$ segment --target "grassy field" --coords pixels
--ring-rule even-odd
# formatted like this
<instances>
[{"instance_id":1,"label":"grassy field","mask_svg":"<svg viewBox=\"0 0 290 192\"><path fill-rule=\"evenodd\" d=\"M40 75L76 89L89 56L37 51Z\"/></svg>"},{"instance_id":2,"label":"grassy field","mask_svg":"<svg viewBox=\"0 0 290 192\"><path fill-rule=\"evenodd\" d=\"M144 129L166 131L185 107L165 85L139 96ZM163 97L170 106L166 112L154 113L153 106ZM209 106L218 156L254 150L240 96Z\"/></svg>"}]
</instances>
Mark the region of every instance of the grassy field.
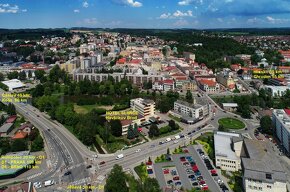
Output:
<instances>
[{"instance_id":1,"label":"grassy field","mask_svg":"<svg viewBox=\"0 0 290 192\"><path fill-rule=\"evenodd\" d=\"M241 129L245 128L245 124L241 121L237 119L231 118L221 118L223 119L219 119L218 122L219 124L224 126L224 128L229 129Z\"/></svg>"},{"instance_id":2,"label":"grassy field","mask_svg":"<svg viewBox=\"0 0 290 192\"><path fill-rule=\"evenodd\" d=\"M100 108L108 110L112 110L113 106L101 106L97 104L93 105L86 105L80 106L76 104L74 104L74 109L76 113L83 114L89 113L92 109L96 109Z\"/></svg>"}]
</instances>

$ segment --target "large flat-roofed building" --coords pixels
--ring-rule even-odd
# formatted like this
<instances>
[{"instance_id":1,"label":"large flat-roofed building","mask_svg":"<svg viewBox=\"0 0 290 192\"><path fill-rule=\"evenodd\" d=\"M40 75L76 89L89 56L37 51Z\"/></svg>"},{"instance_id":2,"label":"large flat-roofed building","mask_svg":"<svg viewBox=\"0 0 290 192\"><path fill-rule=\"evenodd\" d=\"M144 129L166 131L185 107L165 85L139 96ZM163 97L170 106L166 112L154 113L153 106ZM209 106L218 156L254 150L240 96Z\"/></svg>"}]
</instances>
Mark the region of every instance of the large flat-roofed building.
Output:
<instances>
[{"instance_id":1,"label":"large flat-roofed building","mask_svg":"<svg viewBox=\"0 0 290 192\"><path fill-rule=\"evenodd\" d=\"M140 115L143 116L148 121L150 117L154 117L155 113L155 103L154 101L141 98L136 98L138 99L131 99L130 104L131 109L137 111L139 116Z\"/></svg>"},{"instance_id":2,"label":"large flat-roofed building","mask_svg":"<svg viewBox=\"0 0 290 192\"><path fill-rule=\"evenodd\" d=\"M85 78L89 80L94 81L100 82L108 80L108 77L111 76L116 82L120 82L122 79L126 79L132 83L133 84L138 86L142 86L144 82L153 82L158 81L163 79L163 76L161 75L142 74L124 73L114 73L110 74L106 73L95 73L93 70L92 73L83 73L75 72L73 75L73 79L77 81L81 81L85 79Z\"/></svg>"},{"instance_id":3,"label":"large flat-roofed building","mask_svg":"<svg viewBox=\"0 0 290 192\"><path fill-rule=\"evenodd\" d=\"M193 103L189 103L185 101L179 100L178 99L175 103L174 101L174 109L175 110L171 111L172 115L179 117L184 122L190 124L192 124L202 119L203 119L203 117L209 114L209 105L205 103L201 104L197 103L195 99Z\"/></svg>"},{"instance_id":4,"label":"large flat-roofed building","mask_svg":"<svg viewBox=\"0 0 290 192\"><path fill-rule=\"evenodd\" d=\"M290 156L290 110L284 109L286 110L280 109L274 109L272 115L272 119L274 132L278 139L282 145L285 153L288 156Z\"/></svg>"},{"instance_id":5,"label":"large flat-roofed building","mask_svg":"<svg viewBox=\"0 0 290 192\"><path fill-rule=\"evenodd\" d=\"M240 135L240 134L224 132L217 131L214 135L214 142L215 154L216 166L221 168L222 170L233 171L237 171L241 169L241 161L240 157L242 153L243 139Z\"/></svg>"},{"instance_id":6,"label":"large flat-roofed building","mask_svg":"<svg viewBox=\"0 0 290 192\"><path fill-rule=\"evenodd\" d=\"M21 80L15 79L10 79L12 80L2 81L3 85L4 84L8 87L9 91L14 91L12 90L20 89L25 87L27 86L20 81Z\"/></svg>"},{"instance_id":7,"label":"large flat-roofed building","mask_svg":"<svg viewBox=\"0 0 290 192\"><path fill-rule=\"evenodd\" d=\"M267 192L286 192L287 190L286 183L287 185L287 179L286 174L284 169L281 165L274 152L269 142L267 141L262 142L260 141L249 139L244 139L244 143L243 148L246 156L242 158L243 181L245 192L256 192L260 191Z\"/></svg>"},{"instance_id":8,"label":"large flat-roofed building","mask_svg":"<svg viewBox=\"0 0 290 192\"><path fill-rule=\"evenodd\" d=\"M270 86L266 85L265 88L265 89L269 91L273 97L280 97L284 95L285 93L286 95L286 91L289 90L290 90L290 87L286 86Z\"/></svg>"}]
</instances>

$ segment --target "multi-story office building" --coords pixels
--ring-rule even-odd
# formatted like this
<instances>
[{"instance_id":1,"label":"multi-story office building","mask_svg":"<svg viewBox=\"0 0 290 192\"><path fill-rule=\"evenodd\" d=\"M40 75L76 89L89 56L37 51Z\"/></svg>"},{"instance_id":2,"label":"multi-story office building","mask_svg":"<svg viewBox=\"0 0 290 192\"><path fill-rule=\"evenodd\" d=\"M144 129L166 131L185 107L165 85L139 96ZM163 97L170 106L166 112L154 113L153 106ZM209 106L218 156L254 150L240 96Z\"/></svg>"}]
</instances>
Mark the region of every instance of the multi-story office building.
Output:
<instances>
[{"instance_id":1,"label":"multi-story office building","mask_svg":"<svg viewBox=\"0 0 290 192\"><path fill-rule=\"evenodd\" d=\"M245 192L256 192L260 191L267 192L286 192L287 190L286 183L287 185L287 179L286 174L284 169L281 165L274 152L270 143L271 142L265 141L261 142L256 140L248 139L244 139L243 150L245 155L242 159L241 164L243 172L243 181Z\"/></svg>"},{"instance_id":2,"label":"multi-story office building","mask_svg":"<svg viewBox=\"0 0 290 192\"><path fill-rule=\"evenodd\" d=\"M182 121L189 124L192 124L202 119L203 119L203 117L209 114L209 105L207 104L202 105L196 103L196 101L195 99L193 103L189 103L185 101L177 100L178 101L174 102L174 111L171 111L172 114L181 118Z\"/></svg>"},{"instance_id":3,"label":"multi-story office building","mask_svg":"<svg viewBox=\"0 0 290 192\"><path fill-rule=\"evenodd\" d=\"M137 111L138 113L138 115L144 116L146 120L149 120L150 117L154 117L155 113L155 102L151 100L141 99L143 98L136 98L138 99L133 99L130 101L130 105L131 109Z\"/></svg>"},{"instance_id":4,"label":"multi-story office building","mask_svg":"<svg viewBox=\"0 0 290 192\"><path fill-rule=\"evenodd\" d=\"M290 114L289 110L285 109L286 110L278 109L274 109L272 115L272 119L274 132L277 137L282 145L285 153L286 154L289 156L290 156Z\"/></svg>"},{"instance_id":5,"label":"multi-story office building","mask_svg":"<svg viewBox=\"0 0 290 192\"><path fill-rule=\"evenodd\" d=\"M240 135L240 134L224 132L217 131L214 135L214 139L215 153L216 166L221 168L222 170L233 171L237 171L241 169L241 161L240 156L242 151L243 139Z\"/></svg>"}]
</instances>

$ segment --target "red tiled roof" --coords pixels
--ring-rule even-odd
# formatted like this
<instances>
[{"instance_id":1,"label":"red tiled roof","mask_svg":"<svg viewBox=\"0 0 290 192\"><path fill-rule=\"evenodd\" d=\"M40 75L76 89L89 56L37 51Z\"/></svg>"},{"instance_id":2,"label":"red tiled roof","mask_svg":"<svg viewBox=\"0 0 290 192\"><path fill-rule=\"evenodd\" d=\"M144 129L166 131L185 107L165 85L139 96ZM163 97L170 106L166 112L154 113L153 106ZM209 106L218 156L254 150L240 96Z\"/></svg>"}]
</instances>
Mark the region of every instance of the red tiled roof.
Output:
<instances>
[{"instance_id":1,"label":"red tiled roof","mask_svg":"<svg viewBox=\"0 0 290 192\"><path fill-rule=\"evenodd\" d=\"M168 66L170 67L165 67L164 69L165 71L169 71L172 70L177 68L174 66Z\"/></svg>"},{"instance_id":2,"label":"red tiled roof","mask_svg":"<svg viewBox=\"0 0 290 192\"><path fill-rule=\"evenodd\" d=\"M174 81L170 79L163 80L163 83L166 84L173 84L174 82Z\"/></svg>"},{"instance_id":3,"label":"red tiled roof","mask_svg":"<svg viewBox=\"0 0 290 192\"><path fill-rule=\"evenodd\" d=\"M129 62L135 64L140 64L142 61L143 60L137 59L133 59Z\"/></svg>"},{"instance_id":4,"label":"red tiled roof","mask_svg":"<svg viewBox=\"0 0 290 192\"><path fill-rule=\"evenodd\" d=\"M6 123L13 123L17 118L17 116L15 115L13 115L9 117L6 121Z\"/></svg>"},{"instance_id":5,"label":"red tiled roof","mask_svg":"<svg viewBox=\"0 0 290 192\"><path fill-rule=\"evenodd\" d=\"M132 124L133 121L131 120L121 120L121 122L122 126L126 126L127 125Z\"/></svg>"},{"instance_id":6,"label":"red tiled roof","mask_svg":"<svg viewBox=\"0 0 290 192\"><path fill-rule=\"evenodd\" d=\"M180 77L175 77L175 80L187 80L187 77L185 76L178 76Z\"/></svg>"},{"instance_id":7,"label":"red tiled roof","mask_svg":"<svg viewBox=\"0 0 290 192\"><path fill-rule=\"evenodd\" d=\"M126 62L126 58L120 58L117 62L117 63L122 64L124 64Z\"/></svg>"},{"instance_id":8,"label":"red tiled roof","mask_svg":"<svg viewBox=\"0 0 290 192\"><path fill-rule=\"evenodd\" d=\"M228 87L231 89L235 88L235 84L230 84Z\"/></svg>"},{"instance_id":9,"label":"red tiled roof","mask_svg":"<svg viewBox=\"0 0 290 192\"><path fill-rule=\"evenodd\" d=\"M216 86L216 82L215 82L211 80L210 80L203 79L199 80L200 84L205 85L205 84L209 86L210 87L215 87Z\"/></svg>"},{"instance_id":10,"label":"red tiled roof","mask_svg":"<svg viewBox=\"0 0 290 192\"><path fill-rule=\"evenodd\" d=\"M20 131L18 132L14 135L12 139L22 139L27 137L28 133L26 132Z\"/></svg>"}]
</instances>

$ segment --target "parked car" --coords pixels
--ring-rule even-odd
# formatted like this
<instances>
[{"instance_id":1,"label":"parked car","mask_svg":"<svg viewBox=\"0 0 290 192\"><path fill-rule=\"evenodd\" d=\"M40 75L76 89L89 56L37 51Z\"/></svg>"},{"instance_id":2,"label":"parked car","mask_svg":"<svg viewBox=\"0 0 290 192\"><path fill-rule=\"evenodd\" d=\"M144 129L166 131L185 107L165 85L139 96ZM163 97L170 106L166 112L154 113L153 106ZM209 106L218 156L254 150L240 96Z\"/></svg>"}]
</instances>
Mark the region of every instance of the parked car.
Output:
<instances>
[{"instance_id":1,"label":"parked car","mask_svg":"<svg viewBox=\"0 0 290 192\"><path fill-rule=\"evenodd\" d=\"M187 177L189 178L195 178L195 175L192 174Z\"/></svg>"},{"instance_id":2,"label":"parked car","mask_svg":"<svg viewBox=\"0 0 290 192\"><path fill-rule=\"evenodd\" d=\"M200 180L199 183L201 185L205 184L206 182L204 180Z\"/></svg>"},{"instance_id":3,"label":"parked car","mask_svg":"<svg viewBox=\"0 0 290 192\"><path fill-rule=\"evenodd\" d=\"M163 174L169 174L169 169L164 169L163 172Z\"/></svg>"},{"instance_id":4,"label":"parked car","mask_svg":"<svg viewBox=\"0 0 290 192\"><path fill-rule=\"evenodd\" d=\"M147 169L147 173L149 174L153 174L153 170L151 169Z\"/></svg>"},{"instance_id":5,"label":"parked car","mask_svg":"<svg viewBox=\"0 0 290 192\"><path fill-rule=\"evenodd\" d=\"M172 176L177 175L177 171L175 170L171 170L171 174Z\"/></svg>"},{"instance_id":6,"label":"parked car","mask_svg":"<svg viewBox=\"0 0 290 192\"><path fill-rule=\"evenodd\" d=\"M70 175L71 173L71 171L66 171L68 172L65 172L64 176Z\"/></svg>"},{"instance_id":7,"label":"parked car","mask_svg":"<svg viewBox=\"0 0 290 192\"><path fill-rule=\"evenodd\" d=\"M167 183L169 185L173 184L173 181L172 180L168 180Z\"/></svg>"},{"instance_id":8,"label":"parked car","mask_svg":"<svg viewBox=\"0 0 290 192\"><path fill-rule=\"evenodd\" d=\"M175 181L175 186L179 186L183 184L179 181L177 181L176 183Z\"/></svg>"},{"instance_id":9,"label":"parked car","mask_svg":"<svg viewBox=\"0 0 290 192\"><path fill-rule=\"evenodd\" d=\"M101 165L105 164L105 161L102 161L98 164Z\"/></svg>"},{"instance_id":10,"label":"parked car","mask_svg":"<svg viewBox=\"0 0 290 192\"><path fill-rule=\"evenodd\" d=\"M193 182L192 185L194 186L198 186L199 185L198 182Z\"/></svg>"},{"instance_id":11,"label":"parked car","mask_svg":"<svg viewBox=\"0 0 290 192\"><path fill-rule=\"evenodd\" d=\"M199 180L203 180L203 175L202 177L201 175L196 178Z\"/></svg>"},{"instance_id":12,"label":"parked car","mask_svg":"<svg viewBox=\"0 0 290 192\"><path fill-rule=\"evenodd\" d=\"M173 180L180 180L180 177L179 176L175 176L174 178L173 176Z\"/></svg>"}]
</instances>

